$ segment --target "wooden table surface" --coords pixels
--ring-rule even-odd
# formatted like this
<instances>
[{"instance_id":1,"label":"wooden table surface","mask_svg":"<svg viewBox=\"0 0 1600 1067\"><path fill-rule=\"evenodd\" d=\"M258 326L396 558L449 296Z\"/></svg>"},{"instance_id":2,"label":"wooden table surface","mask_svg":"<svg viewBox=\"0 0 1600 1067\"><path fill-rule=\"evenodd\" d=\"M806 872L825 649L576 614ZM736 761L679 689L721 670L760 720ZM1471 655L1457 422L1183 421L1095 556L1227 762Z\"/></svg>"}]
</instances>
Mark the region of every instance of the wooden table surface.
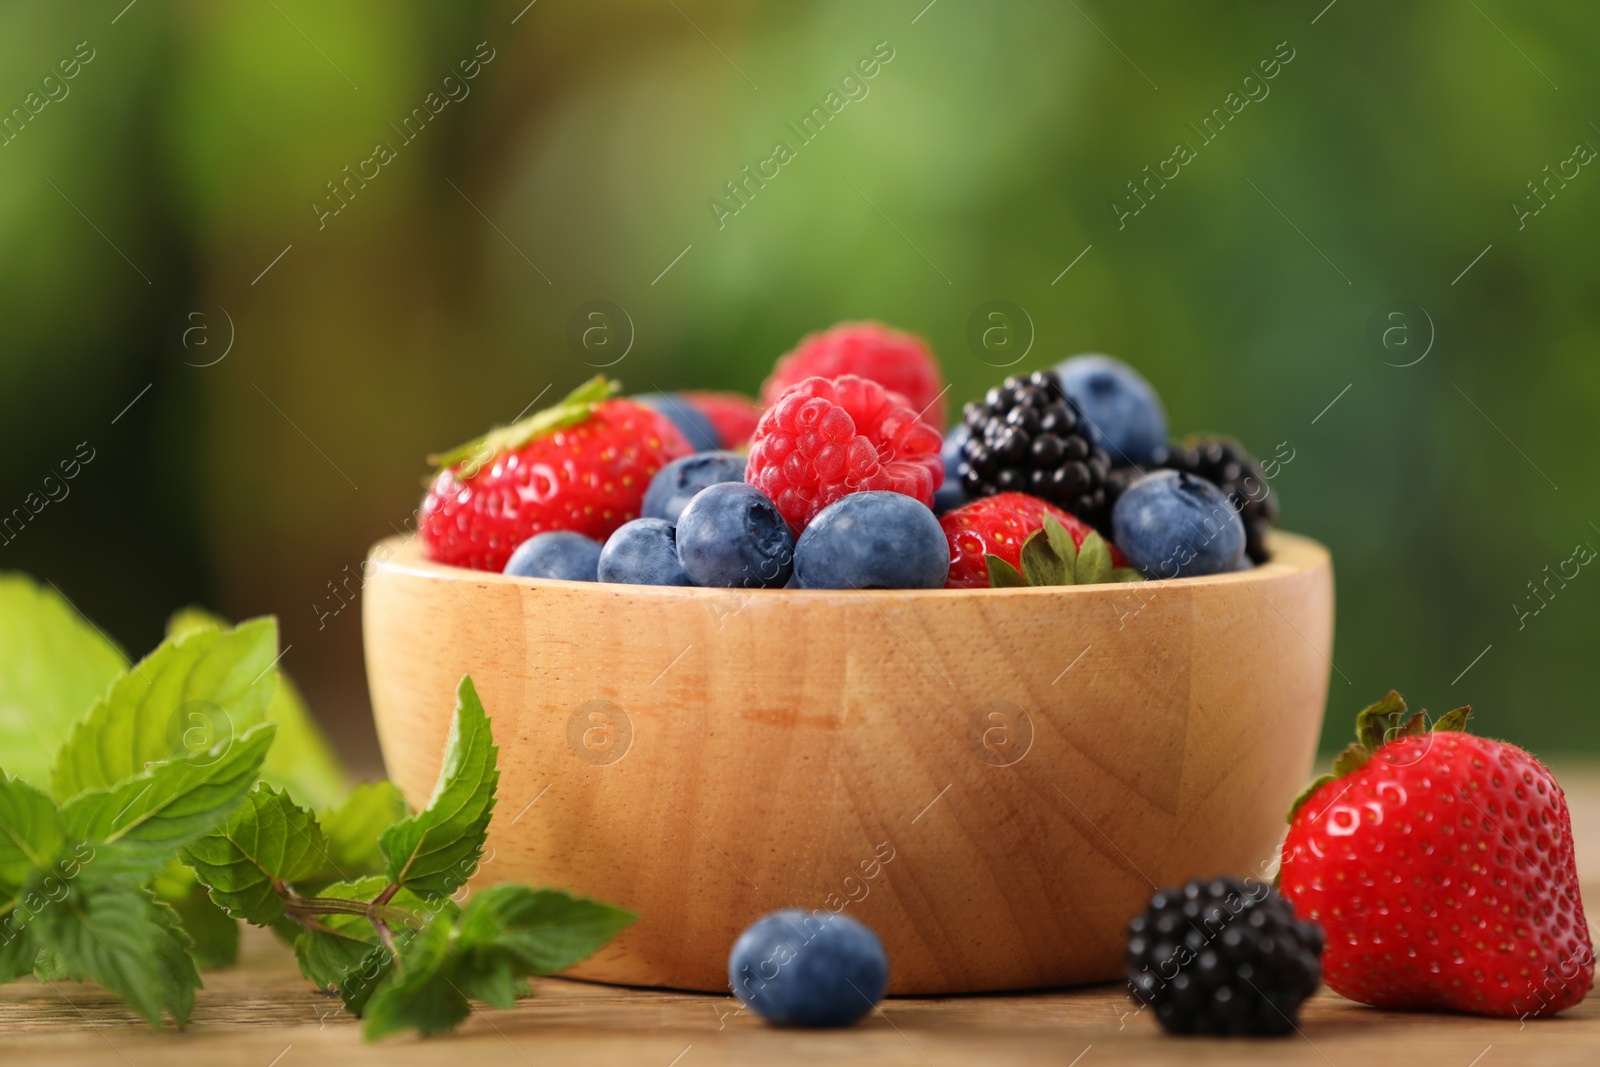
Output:
<instances>
[{"instance_id":1,"label":"wooden table surface","mask_svg":"<svg viewBox=\"0 0 1600 1067\"><path fill-rule=\"evenodd\" d=\"M261 931L249 931L239 966L207 975L188 1031L151 1031L116 1000L90 985L40 985L29 979L0 988L0 1064L9 1067L31 1064L105 1064L114 1067L184 1067L188 1064L293 1067L315 1064L455 1064L461 1067L525 1067L529 1065L643 1065L647 1067L701 1067L717 1063L925 1065L1045 1064L1086 1067L1115 1064L1309 1064L1324 1067L1367 1067L1392 1063L1415 1067L1600 1064L1600 995L1555 1019L1524 1023L1459 1016L1388 1013L1365 1008L1323 990L1304 1008L1299 1036L1267 1041L1168 1038L1148 1016L1135 1015L1118 986L1107 986L1010 995L892 999L857 1026L842 1031L780 1031L741 1011L731 997L609 987L559 979L538 980L533 995L510 1011L477 1010L454 1036L441 1039L396 1038L373 1046L361 1043L357 1021L341 1013L337 999L314 992L299 974L291 954ZM1573 810L1579 867L1593 932L1600 903L1600 766L1556 766Z\"/></svg>"}]
</instances>

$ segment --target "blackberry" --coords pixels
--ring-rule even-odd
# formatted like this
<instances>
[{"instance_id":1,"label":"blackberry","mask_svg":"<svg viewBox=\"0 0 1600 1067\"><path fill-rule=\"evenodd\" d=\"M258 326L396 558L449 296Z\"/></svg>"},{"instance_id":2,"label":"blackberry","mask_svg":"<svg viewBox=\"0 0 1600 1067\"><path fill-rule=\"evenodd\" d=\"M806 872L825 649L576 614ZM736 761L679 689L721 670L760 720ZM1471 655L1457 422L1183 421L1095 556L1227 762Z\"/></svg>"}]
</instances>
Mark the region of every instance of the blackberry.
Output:
<instances>
[{"instance_id":1,"label":"blackberry","mask_svg":"<svg viewBox=\"0 0 1600 1067\"><path fill-rule=\"evenodd\" d=\"M1182 471L1203 478L1218 487L1240 513L1246 532L1246 553L1255 564L1265 563L1270 557L1266 544L1269 529L1278 523L1278 502L1258 461L1236 439L1214 436L1191 436L1155 450L1149 463L1143 467L1127 466L1117 467L1109 473L1106 484L1106 509L1108 513L1125 490L1148 470L1167 469Z\"/></svg>"},{"instance_id":2,"label":"blackberry","mask_svg":"<svg viewBox=\"0 0 1600 1067\"><path fill-rule=\"evenodd\" d=\"M1160 890L1151 897L1146 911L1129 922L1125 960L1130 997L1138 1004L1153 1007L1159 1023L1169 1032L1187 1034L1283 1035L1292 1032L1300 1006L1320 985L1324 934L1318 923L1296 920L1288 901L1263 882L1224 878L1192 881L1180 889Z\"/></svg>"},{"instance_id":3,"label":"blackberry","mask_svg":"<svg viewBox=\"0 0 1600 1067\"><path fill-rule=\"evenodd\" d=\"M961 449L960 478L968 497L973 500L1005 492L1023 492L1053 503L1109 535L1109 507L1104 485L1111 466L1106 452L1094 444L1089 426L1066 396L1057 375L1040 370L1024 378L1010 377L987 393L983 401L966 404L963 418L969 434Z\"/></svg>"}]
</instances>

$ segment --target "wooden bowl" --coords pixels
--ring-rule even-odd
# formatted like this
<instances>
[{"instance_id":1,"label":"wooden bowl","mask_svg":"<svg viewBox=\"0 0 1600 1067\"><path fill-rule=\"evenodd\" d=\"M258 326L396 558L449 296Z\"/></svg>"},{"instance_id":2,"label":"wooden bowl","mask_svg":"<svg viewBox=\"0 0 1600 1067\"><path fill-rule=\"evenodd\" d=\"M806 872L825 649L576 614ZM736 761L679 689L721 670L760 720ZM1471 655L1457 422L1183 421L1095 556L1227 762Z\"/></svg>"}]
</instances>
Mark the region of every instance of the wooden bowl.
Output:
<instances>
[{"instance_id":1,"label":"wooden bowl","mask_svg":"<svg viewBox=\"0 0 1600 1067\"><path fill-rule=\"evenodd\" d=\"M1272 563L1238 574L1147 583L1047 589L852 592L689 589L522 579L428 563L414 542L383 541L368 560L364 604L366 663L379 736L389 772L413 805L426 804L438 771L459 678L472 674L500 746L500 796L478 884L513 881L558 887L632 908L640 921L570 975L609 982L723 991L728 951L739 932L759 915L784 906L845 912L875 929L891 957L890 992L928 994L1014 989L1108 980L1120 976L1124 925L1155 889L1218 873L1270 875L1288 807L1312 768L1330 667L1334 596L1328 551L1311 540L1279 533Z\"/></svg>"}]
</instances>

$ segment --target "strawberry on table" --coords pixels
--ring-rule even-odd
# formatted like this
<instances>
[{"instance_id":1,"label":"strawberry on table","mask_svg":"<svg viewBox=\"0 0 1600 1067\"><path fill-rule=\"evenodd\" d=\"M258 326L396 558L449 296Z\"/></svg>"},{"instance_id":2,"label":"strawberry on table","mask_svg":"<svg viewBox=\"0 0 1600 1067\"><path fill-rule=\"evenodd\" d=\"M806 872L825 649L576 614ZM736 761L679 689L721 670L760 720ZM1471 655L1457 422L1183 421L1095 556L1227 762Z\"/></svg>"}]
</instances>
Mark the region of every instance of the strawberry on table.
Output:
<instances>
[{"instance_id":1,"label":"strawberry on table","mask_svg":"<svg viewBox=\"0 0 1600 1067\"><path fill-rule=\"evenodd\" d=\"M911 496L929 507L944 475L940 435L898 396L875 382L851 374L835 379L809 378L794 385L762 416L751 442L745 479L768 495L797 535L818 513L847 494L867 490L888 490Z\"/></svg>"},{"instance_id":2,"label":"strawberry on table","mask_svg":"<svg viewBox=\"0 0 1600 1067\"><path fill-rule=\"evenodd\" d=\"M500 571L520 543L541 532L566 529L603 542L614 530L640 514L643 497L653 475L667 463L692 451L689 444L666 416L628 399L612 399L618 385L598 375L554 406L430 459L440 469L420 508L419 531L426 554L435 561L469 568Z\"/></svg>"},{"instance_id":3,"label":"strawberry on table","mask_svg":"<svg viewBox=\"0 0 1600 1067\"><path fill-rule=\"evenodd\" d=\"M1581 903L1568 810L1563 792L1547 768L1520 747L1464 733L1469 708L1456 709L1427 729L1422 713L1407 717L1405 702L1394 691L1357 717L1357 741L1336 760L1333 774L1313 783L1292 809L1280 873L1281 890L1301 918L1318 921L1327 933L1323 980L1342 996L1381 1008L1448 1010L1514 1018L1555 1014L1582 1001L1593 983L1595 957Z\"/></svg>"},{"instance_id":4,"label":"strawberry on table","mask_svg":"<svg viewBox=\"0 0 1600 1067\"><path fill-rule=\"evenodd\" d=\"M840 323L827 330L805 336L793 350L780 358L763 387L762 399L769 407L792 386L809 377L833 378L849 374L872 380L905 398L911 409L941 432L945 425L945 387L939 366L929 346L919 338L874 322Z\"/></svg>"},{"instance_id":5,"label":"strawberry on table","mask_svg":"<svg viewBox=\"0 0 1600 1067\"><path fill-rule=\"evenodd\" d=\"M946 588L988 588L992 585L987 556L994 555L1020 573L1022 549L1031 534L1043 530L1045 517L1050 516L1070 535L1075 547L1081 549L1086 539L1092 535L1099 539L1092 527L1063 510L1037 497L1010 491L979 499L945 514L939 521L950 544L951 562ZM1125 568L1128 564L1115 547L1106 542L1111 569Z\"/></svg>"}]
</instances>

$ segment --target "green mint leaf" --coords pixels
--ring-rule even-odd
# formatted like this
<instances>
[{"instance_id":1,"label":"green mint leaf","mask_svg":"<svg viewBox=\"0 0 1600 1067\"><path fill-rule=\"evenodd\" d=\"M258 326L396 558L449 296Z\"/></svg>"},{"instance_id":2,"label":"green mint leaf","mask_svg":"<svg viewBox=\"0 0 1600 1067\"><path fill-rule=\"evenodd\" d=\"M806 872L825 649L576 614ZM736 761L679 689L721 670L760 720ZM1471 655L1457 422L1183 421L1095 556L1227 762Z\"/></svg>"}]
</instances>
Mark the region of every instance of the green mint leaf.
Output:
<instances>
[{"instance_id":1,"label":"green mint leaf","mask_svg":"<svg viewBox=\"0 0 1600 1067\"><path fill-rule=\"evenodd\" d=\"M0 773L0 892L9 897L14 897L33 872L46 868L55 860L65 841L65 830L56 807L44 793L20 779Z\"/></svg>"},{"instance_id":2,"label":"green mint leaf","mask_svg":"<svg viewBox=\"0 0 1600 1067\"><path fill-rule=\"evenodd\" d=\"M182 928L193 941L192 954L196 966L202 971L229 966L237 961L240 941L240 924L210 900L206 887L200 884L193 871L177 861L172 861L154 880L151 887L157 899L171 907L178 915Z\"/></svg>"},{"instance_id":3,"label":"green mint leaf","mask_svg":"<svg viewBox=\"0 0 1600 1067\"><path fill-rule=\"evenodd\" d=\"M1021 570L1030 586L1058 586L1067 584L1067 573L1065 565L1052 548L1046 535L1040 531L1034 531L1026 540L1020 553Z\"/></svg>"},{"instance_id":4,"label":"green mint leaf","mask_svg":"<svg viewBox=\"0 0 1600 1067\"><path fill-rule=\"evenodd\" d=\"M521 447L532 439L581 422L588 418L596 406L617 392L621 386L601 375L596 375L570 393L553 407L542 410L509 426L495 428L487 434L441 454L427 456L428 462L439 470L457 466L457 478L469 479L501 453Z\"/></svg>"},{"instance_id":5,"label":"green mint leaf","mask_svg":"<svg viewBox=\"0 0 1600 1067\"><path fill-rule=\"evenodd\" d=\"M57 755L52 789L60 801L85 790L107 788L144 771L146 764L213 747L227 737L237 737L262 721L277 680L271 667L277 652L276 621L265 617L228 630L203 631L165 642L121 677L81 720Z\"/></svg>"},{"instance_id":6,"label":"green mint leaf","mask_svg":"<svg viewBox=\"0 0 1600 1067\"><path fill-rule=\"evenodd\" d=\"M42 947L53 951L69 973L83 974L126 1000L135 1011L153 1025L158 1024L164 1006L180 1023L186 1019L199 979L188 956L174 913L143 890L115 883L93 883L81 878L68 886L64 896L38 909L31 924Z\"/></svg>"},{"instance_id":7,"label":"green mint leaf","mask_svg":"<svg viewBox=\"0 0 1600 1067\"><path fill-rule=\"evenodd\" d=\"M441 914L410 939L401 951L399 964L392 976L380 984L365 1006L363 1036L370 1041L405 1029L414 1029L427 1037L452 1029L470 1013L470 1004L454 979L457 961L453 915Z\"/></svg>"},{"instance_id":8,"label":"green mint leaf","mask_svg":"<svg viewBox=\"0 0 1600 1067\"><path fill-rule=\"evenodd\" d=\"M281 668L275 667L277 682L264 718L278 727L277 738L268 753L261 772L261 779L286 790L297 802L316 809L332 806L348 791L348 775L305 704L301 694ZM177 613L168 621L167 634L168 638L182 638L195 633L228 629L226 620L192 606Z\"/></svg>"},{"instance_id":9,"label":"green mint leaf","mask_svg":"<svg viewBox=\"0 0 1600 1067\"><path fill-rule=\"evenodd\" d=\"M408 810L399 790L388 780L357 785L337 808L322 813L318 818L327 836L329 872L319 878L346 881L354 878L382 873L387 864L378 842L383 830L407 816Z\"/></svg>"},{"instance_id":10,"label":"green mint leaf","mask_svg":"<svg viewBox=\"0 0 1600 1067\"><path fill-rule=\"evenodd\" d=\"M433 797L422 811L391 826L380 839L390 881L425 898L444 898L462 886L477 867L495 802L497 749L493 744L489 720L469 676L464 676L458 688L456 708Z\"/></svg>"},{"instance_id":11,"label":"green mint leaf","mask_svg":"<svg viewBox=\"0 0 1600 1067\"><path fill-rule=\"evenodd\" d=\"M525 977L558 973L593 954L638 917L632 913L614 906L548 889L534 889L517 885L502 885L475 892L462 911L457 927L457 941L460 954L456 980L463 990L498 1007L509 1007Z\"/></svg>"},{"instance_id":12,"label":"green mint leaf","mask_svg":"<svg viewBox=\"0 0 1600 1067\"><path fill-rule=\"evenodd\" d=\"M209 888L212 901L232 917L262 926L271 926L284 917L284 900L278 888L313 875L326 866L327 842L315 817L289 799L284 792L258 784L224 825L190 844L183 852L182 860L194 870L200 882Z\"/></svg>"},{"instance_id":13,"label":"green mint leaf","mask_svg":"<svg viewBox=\"0 0 1600 1067\"><path fill-rule=\"evenodd\" d=\"M122 652L51 587L38 585L22 575L0 575L0 757L7 771L38 786L47 788L56 751L69 735L74 725L128 665Z\"/></svg>"},{"instance_id":14,"label":"green mint leaf","mask_svg":"<svg viewBox=\"0 0 1600 1067\"><path fill-rule=\"evenodd\" d=\"M42 983L66 981L85 981L87 976L74 973L62 958L52 950L45 949L37 951L32 970L35 978Z\"/></svg>"},{"instance_id":15,"label":"green mint leaf","mask_svg":"<svg viewBox=\"0 0 1600 1067\"><path fill-rule=\"evenodd\" d=\"M1014 566L997 555L990 554L985 557L991 588L1022 588L1028 586L1027 578Z\"/></svg>"},{"instance_id":16,"label":"green mint leaf","mask_svg":"<svg viewBox=\"0 0 1600 1067\"><path fill-rule=\"evenodd\" d=\"M1043 518L1043 529L1049 544L1063 564L1066 574L1066 581L1062 584L1074 584L1076 579L1078 548L1071 535L1054 516L1046 512Z\"/></svg>"},{"instance_id":17,"label":"green mint leaf","mask_svg":"<svg viewBox=\"0 0 1600 1067\"><path fill-rule=\"evenodd\" d=\"M42 956L32 932L28 925L13 929L9 922L0 927L0 984L7 983L32 972L37 975L38 963ZM49 980L41 977L41 981Z\"/></svg>"},{"instance_id":18,"label":"green mint leaf","mask_svg":"<svg viewBox=\"0 0 1600 1067\"><path fill-rule=\"evenodd\" d=\"M146 770L107 789L93 789L77 794L62 807L60 816L68 834L75 839L125 845L117 854L117 874L141 883L155 876L186 845L219 826L249 791L274 736L275 726L262 723L236 738L227 736L212 749L150 765ZM105 876L111 872L103 868L96 873Z\"/></svg>"},{"instance_id":19,"label":"green mint leaf","mask_svg":"<svg viewBox=\"0 0 1600 1067\"><path fill-rule=\"evenodd\" d=\"M1082 585L1102 584L1110 581L1113 569L1110 551L1105 541L1098 532L1092 531L1087 534L1079 547L1076 570L1076 583Z\"/></svg>"},{"instance_id":20,"label":"green mint leaf","mask_svg":"<svg viewBox=\"0 0 1600 1067\"><path fill-rule=\"evenodd\" d=\"M1470 706L1462 706L1444 714L1435 722L1432 728L1433 731L1448 731L1465 732L1467 723L1470 713Z\"/></svg>"},{"instance_id":21,"label":"green mint leaf","mask_svg":"<svg viewBox=\"0 0 1600 1067\"><path fill-rule=\"evenodd\" d=\"M320 988L337 992L348 1011L360 1015L368 1000L392 969L393 957L379 941L374 924L366 915L336 914L310 914L316 925L302 930L295 941L296 957L303 974ZM388 884L383 877L369 877L350 882L336 883L326 888L318 897L371 902ZM390 909L395 911L422 904L418 899L402 891L391 901ZM409 928L396 931L400 937L409 938Z\"/></svg>"}]
</instances>

